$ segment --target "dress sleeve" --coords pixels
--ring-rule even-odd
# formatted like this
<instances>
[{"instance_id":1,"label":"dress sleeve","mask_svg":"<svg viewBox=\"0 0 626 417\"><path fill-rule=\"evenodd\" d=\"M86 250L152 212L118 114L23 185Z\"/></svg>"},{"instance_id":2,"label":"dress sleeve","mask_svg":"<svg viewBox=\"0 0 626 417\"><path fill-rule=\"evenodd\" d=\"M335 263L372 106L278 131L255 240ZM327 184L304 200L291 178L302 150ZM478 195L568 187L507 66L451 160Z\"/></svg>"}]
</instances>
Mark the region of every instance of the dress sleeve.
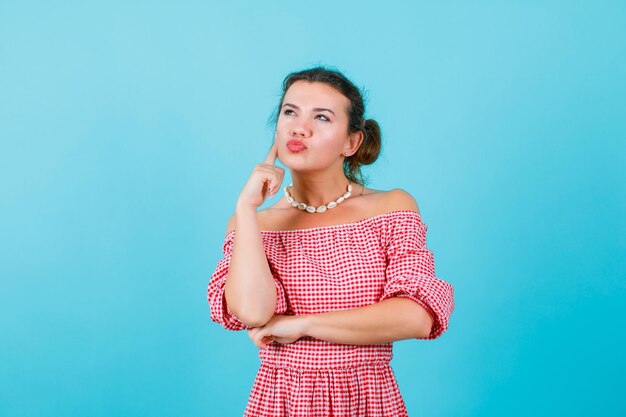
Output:
<instances>
[{"instance_id":1,"label":"dress sleeve","mask_svg":"<svg viewBox=\"0 0 626 417\"><path fill-rule=\"evenodd\" d=\"M426 309L434 321L430 335L424 339L428 340L437 338L448 328L450 316L454 308L453 286L444 280L435 277L433 253L426 247L426 235L427 227L421 220L421 216L417 213L404 216L399 216L393 220L388 230L388 238L386 246L386 280L381 301L393 297L402 297L411 299Z\"/></svg>"},{"instance_id":2,"label":"dress sleeve","mask_svg":"<svg viewBox=\"0 0 626 417\"><path fill-rule=\"evenodd\" d=\"M231 231L225 237L222 247L222 251L224 255L218 262L216 267L210 278L207 291L207 298L210 308L210 314L211 320L219 324L228 330L243 330L249 328L236 317L228 308L224 292L225 283L230 264L235 233ZM275 314L283 314L287 309L284 289L281 282L275 277L274 278L277 294Z\"/></svg>"}]
</instances>

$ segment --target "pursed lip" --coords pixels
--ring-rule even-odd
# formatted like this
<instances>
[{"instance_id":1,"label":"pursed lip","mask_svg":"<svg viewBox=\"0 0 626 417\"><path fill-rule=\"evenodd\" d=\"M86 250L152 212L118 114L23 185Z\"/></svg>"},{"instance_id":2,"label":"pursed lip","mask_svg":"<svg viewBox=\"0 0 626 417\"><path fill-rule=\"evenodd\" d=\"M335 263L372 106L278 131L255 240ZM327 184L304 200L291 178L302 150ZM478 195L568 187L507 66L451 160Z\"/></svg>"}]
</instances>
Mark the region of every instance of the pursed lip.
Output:
<instances>
[{"instance_id":1,"label":"pursed lip","mask_svg":"<svg viewBox=\"0 0 626 417\"><path fill-rule=\"evenodd\" d=\"M289 140L286 145L290 147L298 148L302 148L306 149L307 147L304 143L298 140L292 139L293 140Z\"/></svg>"}]
</instances>

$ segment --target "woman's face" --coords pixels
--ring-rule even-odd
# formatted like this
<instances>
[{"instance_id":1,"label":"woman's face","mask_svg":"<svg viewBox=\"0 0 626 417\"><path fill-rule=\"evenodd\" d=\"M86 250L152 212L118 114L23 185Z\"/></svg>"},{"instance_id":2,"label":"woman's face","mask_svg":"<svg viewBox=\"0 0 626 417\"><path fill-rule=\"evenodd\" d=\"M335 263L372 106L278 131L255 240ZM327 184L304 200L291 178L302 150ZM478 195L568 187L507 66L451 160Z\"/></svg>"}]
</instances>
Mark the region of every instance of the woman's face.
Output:
<instances>
[{"instance_id":1,"label":"woman's face","mask_svg":"<svg viewBox=\"0 0 626 417\"><path fill-rule=\"evenodd\" d=\"M350 103L348 99L332 87L320 82L311 83L305 80L300 80L293 83L285 94L278 118L275 138L278 148L278 156L282 163L291 168L298 169L323 169L342 159L342 154L349 149L348 121L347 110ZM302 143L306 148L300 147L294 141Z\"/></svg>"}]
</instances>

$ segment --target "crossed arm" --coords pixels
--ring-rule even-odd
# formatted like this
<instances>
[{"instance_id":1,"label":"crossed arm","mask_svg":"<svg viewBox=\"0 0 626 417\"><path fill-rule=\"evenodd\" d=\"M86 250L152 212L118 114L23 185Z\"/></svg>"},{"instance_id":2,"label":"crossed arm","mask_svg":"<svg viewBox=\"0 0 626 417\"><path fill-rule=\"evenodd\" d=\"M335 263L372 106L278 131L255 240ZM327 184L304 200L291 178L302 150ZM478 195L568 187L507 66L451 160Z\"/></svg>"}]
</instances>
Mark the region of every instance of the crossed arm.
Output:
<instances>
[{"instance_id":1,"label":"crossed arm","mask_svg":"<svg viewBox=\"0 0 626 417\"><path fill-rule=\"evenodd\" d=\"M274 315L265 325L248 330L250 338L261 348L272 342L283 343L292 343L302 337L310 337L334 343L358 345L381 344L410 338L425 338L429 336L434 322L426 309L411 299L400 297L392 297L371 305L354 309L307 315ZM416 200L409 194L400 189L389 192L389 200L385 211L396 210L407 210L419 212Z\"/></svg>"},{"instance_id":2,"label":"crossed arm","mask_svg":"<svg viewBox=\"0 0 626 417\"><path fill-rule=\"evenodd\" d=\"M284 343L292 343L302 337L307 336L335 343L359 345L380 344L406 339L427 337L430 333L432 325L432 319L424 308L412 300L400 297L394 297L360 308L307 315L275 315L262 327L253 328L248 330L249 336L258 347L264 348L271 342Z\"/></svg>"}]
</instances>

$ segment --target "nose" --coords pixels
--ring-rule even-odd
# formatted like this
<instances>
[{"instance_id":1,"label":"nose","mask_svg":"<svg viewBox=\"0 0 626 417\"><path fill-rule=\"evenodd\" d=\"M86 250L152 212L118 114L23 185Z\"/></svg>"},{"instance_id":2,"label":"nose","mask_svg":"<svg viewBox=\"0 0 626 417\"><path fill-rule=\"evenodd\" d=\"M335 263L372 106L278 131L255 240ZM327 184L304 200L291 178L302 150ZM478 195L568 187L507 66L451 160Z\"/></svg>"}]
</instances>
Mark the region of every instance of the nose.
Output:
<instances>
[{"instance_id":1,"label":"nose","mask_svg":"<svg viewBox=\"0 0 626 417\"><path fill-rule=\"evenodd\" d=\"M303 120L298 120L300 121L295 121L291 129L291 134L295 137L299 136L304 137L310 135L310 129L307 123Z\"/></svg>"}]
</instances>

